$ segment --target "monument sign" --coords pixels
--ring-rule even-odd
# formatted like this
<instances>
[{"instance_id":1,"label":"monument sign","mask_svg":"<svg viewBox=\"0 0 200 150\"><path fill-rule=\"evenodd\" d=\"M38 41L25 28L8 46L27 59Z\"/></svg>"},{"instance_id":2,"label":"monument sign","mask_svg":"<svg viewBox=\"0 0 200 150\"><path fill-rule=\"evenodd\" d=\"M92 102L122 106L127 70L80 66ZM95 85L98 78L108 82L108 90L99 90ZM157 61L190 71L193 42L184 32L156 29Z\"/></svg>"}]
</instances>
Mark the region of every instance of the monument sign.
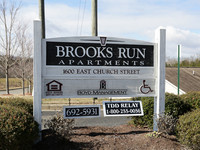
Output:
<instances>
[{"instance_id":1,"label":"monument sign","mask_svg":"<svg viewBox=\"0 0 200 150\"><path fill-rule=\"evenodd\" d=\"M160 114L164 113L165 107L165 46L165 29L158 29L156 32L156 42L154 43L120 38L106 37L72 37L56 38L42 39L41 32L41 21L35 21L34 24L34 104L34 118L39 124L41 130L41 98L81 98L104 97L154 97L154 130L157 130L157 124L156 120ZM143 115L142 108L142 104L139 102L104 102L104 113L106 116L135 114L139 115ZM77 107L65 107L64 109L65 117L81 117L99 116L100 107L84 106L84 108L75 106ZM112 109L113 103L117 107Z\"/></svg>"}]
</instances>

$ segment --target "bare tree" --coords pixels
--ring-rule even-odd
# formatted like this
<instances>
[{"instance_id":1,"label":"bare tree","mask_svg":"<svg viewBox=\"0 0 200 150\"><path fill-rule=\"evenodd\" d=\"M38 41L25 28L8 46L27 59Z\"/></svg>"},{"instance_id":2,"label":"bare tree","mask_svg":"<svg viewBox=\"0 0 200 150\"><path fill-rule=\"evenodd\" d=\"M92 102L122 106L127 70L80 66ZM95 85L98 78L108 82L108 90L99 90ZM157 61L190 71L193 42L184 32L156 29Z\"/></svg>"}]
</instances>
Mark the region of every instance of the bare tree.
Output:
<instances>
[{"instance_id":1,"label":"bare tree","mask_svg":"<svg viewBox=\"0 0 200 150\"><path fill-rule=\"evenodd\" d=\"M24 94L25 96L25 80L26 78L29 82L29 84L30 84L32 77L33 74L32 59L31 59L33 47L32 43L33 43L30 37L29 38L28 30L28 26L24 24L25 25L21 25L21 23L18 27L17 32L17 36L19 47L19 52L18 50L19 56L17 62L14 68L13 68L15 72L17 78L19 76L22 81L23 96Z\"/></svg>"},{"instance_id":2,"label":"bare tree","mask_svg":"<svg viewBox=\"0 0 200 150\"><path fill-rule=\"evenodd\" d=\"M8 95L9 93L9 70L14 64L14 53L15 55L18 49L18 45L16 36L15 32L15 28L17 24L17 15L21 5L21 3L18 4L13 1L9 0L2 0L0 3L0 53L1 51L0 55L4 56L2 57L0 57L1 59L0 68L5 72L6 82L6 90Z\"/></svg>"},{"instance_id":3,"label":"bare tree","mask_svg":"<svg viewBox=\"0 0 200 150\"><path fill-rule=\"evenodd\" d=\"M28 80L29 86L29 92L27 93L31 94L32 92L31 86L32 88L31 84L32 86L33 72L33 60L34 59L30 58L27 63L26 74L26 79Z\"/></svg>"}]
</instances>

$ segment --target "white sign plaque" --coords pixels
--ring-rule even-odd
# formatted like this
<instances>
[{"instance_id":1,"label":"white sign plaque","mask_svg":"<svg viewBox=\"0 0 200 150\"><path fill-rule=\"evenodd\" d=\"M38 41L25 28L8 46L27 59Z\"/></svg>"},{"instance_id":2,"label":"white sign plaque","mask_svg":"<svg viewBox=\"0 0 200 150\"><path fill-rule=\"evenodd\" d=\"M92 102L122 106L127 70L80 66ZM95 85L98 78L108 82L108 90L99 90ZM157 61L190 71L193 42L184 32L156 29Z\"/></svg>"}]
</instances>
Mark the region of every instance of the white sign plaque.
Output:
<instances>
[{"instance_id":1,"label":"white sign plaque","mask_svg":"<svg viewBox=\"0 0 200 150\"><path fill-rule=\"evenodd\" d=\"M45 79L44 82L45 86L44 91L44 96L45 98L52 97L56 97L60 98L65 97L83 98L94 97L120 97L118 96L125 97L133 97L134 95L141 96L147 95L150 96L154 96L155 92L155 79L150 79L146 80L142 79L105 79L107 80L101 79L70 79L54 79L56 80L49 79Z\"/></svg>"},{"instance_id":2,"label":"white sign plaque","mask_svg":"<svg viewBox=\"0 0 200 150\"><path fill-rule=\"evenodd\" d=\"M43 78L43 98L49 98L94 97L117 97L124 96L122 97L145 96L155 96L155 70L156 62L155 55L156 49L154 43L125 39L106 37L102 38L98 37L73 37L71 38L65 38L45 39L42 41L43 49L42 54L44 57L42 68Z\"/></svg>"}]
</instances>

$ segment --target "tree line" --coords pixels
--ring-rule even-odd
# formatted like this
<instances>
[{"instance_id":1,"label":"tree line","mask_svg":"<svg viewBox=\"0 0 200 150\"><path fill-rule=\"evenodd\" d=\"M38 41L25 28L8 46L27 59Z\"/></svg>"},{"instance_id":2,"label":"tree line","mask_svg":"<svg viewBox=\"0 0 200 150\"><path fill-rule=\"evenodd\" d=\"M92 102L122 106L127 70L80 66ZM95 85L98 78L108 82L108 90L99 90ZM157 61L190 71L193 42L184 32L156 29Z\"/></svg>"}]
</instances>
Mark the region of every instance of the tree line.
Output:
<instances>
[{"instance_id":1,"label":"tree line","mask_svg":"<svg viewBox=\"0 0 200 150\"><path fill-rule=\"evenodd\" d=\"M184 58L180 61L180 67L200 67L200 55L196 57ZM173 58L174 59L168 59L166 62L166 67L177 67L178 66L178 62L177 59Z\"/></svg>"},{"instance_id":2,"label":"tree line","mask_svg":"<svg viewBox=\"0 0 200 150\"><path fill-rule=\"evenodd\" d=\"M32 76L32 69L33 71L32 62L33 60L31 59L32 55L33 47L33 42L31 37L28 31L28 25L21 21L19 14L20 9L22 5L18 0L18 2L9 0L1 0L0 3L0 68L1 76L5 77L6 79L6 90L7 94L10 94L9 89L9 79L11 76L11 72L13 77L16 77L21 78L22 82L23 94L25 94L24 91L24 83L25 79L30 80L31 82Z\"/></svg>"}]
</instances>

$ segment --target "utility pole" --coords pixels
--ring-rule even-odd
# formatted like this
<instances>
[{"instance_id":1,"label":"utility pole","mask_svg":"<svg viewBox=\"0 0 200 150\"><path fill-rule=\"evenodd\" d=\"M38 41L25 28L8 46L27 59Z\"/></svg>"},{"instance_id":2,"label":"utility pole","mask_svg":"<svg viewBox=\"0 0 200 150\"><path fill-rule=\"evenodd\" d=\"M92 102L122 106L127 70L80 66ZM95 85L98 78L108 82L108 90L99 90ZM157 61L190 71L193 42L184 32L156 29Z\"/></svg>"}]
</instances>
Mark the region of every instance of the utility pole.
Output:
<instances>
[{"instance_id":1,"label":"utility pole","mask_svg":"<svg viewBox=\"0 0 200 150\"><path fill-rule=\"evenodd\" d=\"M45 38L45 9L44 0L39 0L39 17L41 21L42 31L42 38Z\"/></svg>"},{"instance_id":2,"label":"utility pole","mask_svg":"<svg viewBox=\"0 0 200 150\"><path fill-rule=\"evenodd\" d=\"M97 0L92 0L92 36L98 36L98 22L97 19L98 21L97 14ZM93 100L93 104L95 104L95 99L96 101L97 97L94 97Z\"/></svg>"},{"instance_id":3,"label":"utility pole","mask_svg":"<svg viewBox=\"0 0 200 150\"><path fill-rule=\"evenodd\" d=\"M97 10L97 0L92 0L92 36L98 36L98 25Z\"/></svg>"}]
</instances>

